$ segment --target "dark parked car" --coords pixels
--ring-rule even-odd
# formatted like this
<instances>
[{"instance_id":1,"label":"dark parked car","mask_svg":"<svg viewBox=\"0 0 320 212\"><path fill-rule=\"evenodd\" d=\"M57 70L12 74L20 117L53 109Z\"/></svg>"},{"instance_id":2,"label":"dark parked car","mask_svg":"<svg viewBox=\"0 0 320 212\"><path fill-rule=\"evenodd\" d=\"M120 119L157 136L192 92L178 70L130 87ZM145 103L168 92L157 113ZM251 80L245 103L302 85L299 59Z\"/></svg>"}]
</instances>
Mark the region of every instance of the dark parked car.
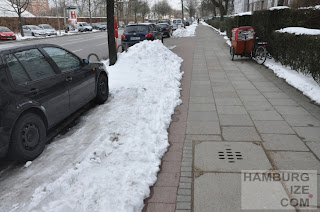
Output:
<instances>
[{"instance_id":1,"label":"dark parked car","mask_svg":"<svg viewBox=\"0 0 320 212\"><path fill-rule=\"evenodd\" d=\"M162 19L164 20L160 20L159 19L158 24L163 23L168 23L166 24L171 25L171 21L167 19Z\"/></svg>"},{"instance_id":2,"label":"dark parked car","mask_svg":"<svg viewBox=\"0 0 320 212\"><path fill-rule=\"evenodd\" d=\"M15 35L10 29L6 27L0 26L0 40L16 40L16 36Z\"/></svg>"},{"instance_id":3,"label":"dark parked car","mask_svg":"<svg viewBox=\"0 0 320 212\"><path fill-rule=\"evenodd\" d=\"M32 160L42 153L45 146L47 132L71 114L93 99L95 99L97 103L101 104L107 100L109 91L108 84L108 74L102 63L90 63L85 59L81 59L74 54L56 45L48 44L40 44L28 46L4 49L0 50L0 146L0 156L4 158L7 154L10 158L22 161Z\"/></svg>"},{"instance_id":4,"label":"dark parked car","mask_svg":"<svg viewBox=\"0 0 320 212\"><path fill-rule=\"evenodd\" d=\"M160 27L161 31L163 34L163 36L171 37L172 35L172 30L173 32L172 27L173 26L166 23L162 23L157 25Z\"/></svg>"},{"instance_id":5,"label":"dark parked car","mask_svg":"<svg viewBox=\"0 0 320 212\"><path fill-rule=\"evenodd\" d=\"M92 23L92 28L94 29L103 31L106 30L107 26L106 28L106 25L103 25L99 23Z\"/></svg>"},{"instance_id":6,"label":"dark parked car","mask_svg":"<svg viewBox=\"0 0 320 212\"><path fill-rule=\"evenodd\" d=\"M124 46L129 47L144 40L154 40L158 39L162 41L163 43L163 35L161 31L159 26L158 26L154 24L145 23L141 24L135 24L126 26L122 35L121 36L121 41Z\"/></svg>"}]
</instances>

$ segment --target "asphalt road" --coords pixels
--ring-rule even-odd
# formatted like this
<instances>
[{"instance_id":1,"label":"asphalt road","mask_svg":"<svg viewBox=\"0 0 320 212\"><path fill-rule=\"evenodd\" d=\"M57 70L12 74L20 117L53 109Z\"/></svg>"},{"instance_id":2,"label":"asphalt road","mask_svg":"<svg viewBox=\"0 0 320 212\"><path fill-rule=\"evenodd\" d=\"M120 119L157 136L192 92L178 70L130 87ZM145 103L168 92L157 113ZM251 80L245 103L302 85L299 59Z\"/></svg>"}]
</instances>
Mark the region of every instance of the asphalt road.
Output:
<instances>
[{"instance_id":1,"label":"asphalt road","mask_svg":"<svg viewBox=\"0 0 320 212\"><path fill-rule=\"evenodd\" d=\"M73 35L67 36L61 36L49 38L35 39L20 41L0 41L0 50L3 48L19 46L36 44L43 43L55 44L67 49L71 51L76 54L82 58L86 58L90 53L94 53L98 55L100 59L108 59L108 45L107 36L108 36L107 32L96 32L94 33L81 33ZM119 30L119 38L122 33L123 30ZM93 56L90 60L96 60ZM120 39L118 39L118 44L120 43Z\"/></svg>"}]
</instances>

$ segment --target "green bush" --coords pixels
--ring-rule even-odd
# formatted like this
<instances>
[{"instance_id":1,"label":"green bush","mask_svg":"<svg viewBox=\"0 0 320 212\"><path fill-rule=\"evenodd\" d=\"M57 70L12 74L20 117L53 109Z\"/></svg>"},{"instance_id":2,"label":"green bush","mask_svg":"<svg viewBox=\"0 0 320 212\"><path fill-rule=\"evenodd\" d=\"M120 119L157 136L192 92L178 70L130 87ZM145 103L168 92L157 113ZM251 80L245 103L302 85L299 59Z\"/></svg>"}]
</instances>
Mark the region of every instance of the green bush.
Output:
<instances>
[{"instance_id":1,"label":"green bush","mask_svg":"<svg viewBox=\"0 0 320 212\"><path fill-rule=\"evenodd\" d=\"M273 32L272 35L271 43L268 45L272 47L273 56L276 61L280 61L284 65L290 66L292 69L307 75L311 75L319 84L320 82L320 36L302 35L296 35L287 33L283 33Z\"/></svg>"}]
</instances>

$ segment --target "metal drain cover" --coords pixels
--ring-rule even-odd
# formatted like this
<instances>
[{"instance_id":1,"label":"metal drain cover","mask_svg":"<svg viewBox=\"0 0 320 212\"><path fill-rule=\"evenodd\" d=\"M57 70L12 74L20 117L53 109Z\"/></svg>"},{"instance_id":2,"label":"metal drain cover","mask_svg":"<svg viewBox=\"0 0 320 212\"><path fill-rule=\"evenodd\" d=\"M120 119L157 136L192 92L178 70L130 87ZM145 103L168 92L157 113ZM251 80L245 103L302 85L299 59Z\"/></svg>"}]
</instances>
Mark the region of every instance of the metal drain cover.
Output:
<instances>
[{"instance_id":1,"label":"metal drain cover","mask_svg":"<svg viewBox=\"0 0 320 212\"><path fill-rule=\"evenodd\" d=\"M209 171L232 172L241 172L241 170L266 170L271 168L271 165L263 150L261 146L251 142L214 142L203 142L195 146L195 160L194 165L198 168L203 171Z\"/></svg>"}]
</instances>

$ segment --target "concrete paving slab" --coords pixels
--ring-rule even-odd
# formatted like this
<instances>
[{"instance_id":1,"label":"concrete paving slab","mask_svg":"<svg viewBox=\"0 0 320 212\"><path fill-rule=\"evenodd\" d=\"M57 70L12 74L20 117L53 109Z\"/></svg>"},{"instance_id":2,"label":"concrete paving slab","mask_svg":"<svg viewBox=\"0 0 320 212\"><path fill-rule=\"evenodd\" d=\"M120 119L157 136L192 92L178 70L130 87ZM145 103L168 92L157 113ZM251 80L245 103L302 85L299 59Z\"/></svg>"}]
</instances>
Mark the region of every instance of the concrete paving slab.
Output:
<instances>
[{"instance_id":1,"label":"concrete paving slab","mask_svg":"<svg viewBox=\"0 0 320 212\"><path fill-rule=\"evenodd\" d=\"M190 92L190 96L210 96L214 95L212 93L211 87L210 89L206 89L207 88L203 89L191 89Z\"/></svg>"},{"instance_id":2,"label":"concrete paving slab","mask_svg":"<svg viewBox=\"0 0 320 212\"><path fill-rule=\"evenodd\" d=\"M247 113L244 106L233 106L221 105L217 105L217 111L219 115L222 114L247 114Z\"/></svg>"},{"instance_id":3,"label":"concrete paving slab","mask_svg":"<svg viewBox=\"0 0 320 212\"><path fill-rule=\"evenodd\" d=\"M253 96L254 95L250 96L240 96L240 99L244 102L253 102L251 101L260 102L267 102L267 99L262 95L257 95Z\"/></svg>"},{"instance_id":4,"label":"concrete paving slab","mask_svg":"<svg viewBox=\"0 0 320 212\"><path fill-rule=\"evenodd\" d=\"M279 113L275 111L248 111L249 115L251 116L252 120L283 120L283 119Z\"/></svg>"},{"instance_id":5,"label":"concrete paving slab","mask_svg":"<svg viewBox=\"0 0 320 212\"><path fill-rule=\"evenodd\" d=\"M288 95L283 92L264 92L263 94L266 98L271 99L269 98L277 99L275 98L280 99L291 99Z\"/></svg>"},{"instance_id":6,"label":"concrete paving slab","mask_svg":"<svg viewBox=\"0 0 320 212\"><path fill-rule=\"evenodd\" d=\"M260 134L262 138L264 147L268 150L283 150L302 151L309 151L304 142L299 139L299 137L295 135L289 135L271 134Z\"/></svg>"},{"instance_id":7,"label":"concrete paving slab","mask_svg":"<svg viewBox=\"0 0 320 212\"><path fill-rule=\"evenodd\" d=\"M301 138L302 140L307 141L320 141L320 127L293 127L293 128L296 132Z\"/></svg>"},{"instance_id":8,"label":"concrete paving slab","mask_svg":"<svg viewBox=\"0 0 320 212\"><path fill-rule=\"evenodd\" d=\"M203 104L210 103L215 103L214 98L213 100L213 96L207 96L205 97L201 96L197 96L195 97L190 97L190 103L205 103Z\"/></svg>"},{"instance_id":9,"label":"concrete paving slab","mask_svg":"<svg viewBox=\"0 0 320 212\"><path fill-rule=\"evenodd\" d=\"M238 98L238 94L234 91L234 92L227 91L225 92L220 92L214 93L214 98Z\"/></svg>"},{"instance_id":10,"label":"concrete paving slab","mask_svg":"<svg viewBox=\"0 0 320 212\"><path fill-rule=\"evenodd\" d=\"M189 111L188 116L188 121L217 121L218 119L217 113L214 111L201 112L197 111Z\"/></svg>"},{"instance_id":11,"label":"concrete paving slab","mask_svg":"<svg viewBox=\"0 0 320 212\"><path fill-rule=\"evenodd\" d=\"M320 173L320 163L316 157L310 152L299 152L279 151L275 151L277 152L270 151L269 154L272 158L279 170L317 170L318 174Z\"/></svg>"},{"instance_id":12,"label":"concrete paving slab","mask_svg":"<svg viewBox=\"0 0 320 212\"><path fill-rule=\"evenodd\" d=\"M313 116L307 115L283 115L284 119L287 121L290 126L310 126L320 126L320 120L319 120Z\"/></svg>"},{"instance_id":13,"label":"concrete paving slab","mask_svg":"<svg viewBox=\"0 0 320 212\"><path fill-rule=\"evenodd\" d=\"M310 113L303 108L299 106L274 106L274 107L280 114L285 115L311 115Z\"/></svg>"},{"instance_id":14,"label":"concrete paving slab","mask_svg":"<svg viewBox=\"0 0 320 212\"><path fill-rule=\"evenodd\" d=\"M194 166L199 169L203 171L228 172L241 172L241 170L266 170L271 168L271 165L263 150L262 146L257 143L247 142L228 142L203 142L195 146L195 153Z\"/></svg>"},{"instance_id":15,"label":"concrete paving slab","mask_svg":"<svg viewBox=\"0 0 320 212\"><path fill-rule=\"evenodd\" d=\"M199 122L193 121L189 121L191 122L187 122L187 127L186 134L197 134L204 135L221 134L220 126L219 122L211 122L197 121Z\"/></svg>"},{"instance_id":16,"label":"concrete paving slab","mask_svg":"<svg viewBox=\"0 0 320 212\"><path fill-rule=\"evenodd\" d=\"M295 133L289 125L284 121L254 121L254 123L259 133L264 133L269 134L267 133L282 134L295 134Z\"/></svg>"},{"instance_id":17,"label":"concrete paving slab","mask_svg":"<svg viewBox=\"0 0 320 212\"><path fill-rule=\"evenodd\" d=\"M298 106L298 103L292 99L279 99L269 98L268 100L272 105L277 106L282 106L287 105Z\"/></svg>"},{"instance_id":18,"label":"concrete paving slab","mask_svg":"<svg viewBox=\"0 0 320 212\"><path fill-rule=\"evenodd\" d=\"M252 89L254 90L237 90L238 95L241 96L254 96L261 95L261 93L256 89Z\"/></svg>"},{"instance_id":19,"label":"concrete paving slab","mask_svg":"<svg viewBox=\"0 0 320 212\"><path fill-rule=\"evenodd\" d=\"M223 126L254 126L253 122L251 120L250 116L248 115L237 114L227 115L220 114L219 116L220 124Z\"/></svg>"},{"instance_id":20,"label":"concrete paving slab","mask_svg":"<svg viewBox=\"0 0 320 212\"><path fill-rule=\"evenodd\" d=\"M221 141L222 139L220 135L186 135L186 139L188 139L194 141Z\"/></svg>"},{"instance_id":21,"label":"concrete paving slab","mask_svg":"<svg viewBox=\"0 0 320 212\"><path fill-rule=\"evenodd\" d=\"M189 111L200 112L216 111L215 105L213 104L195 104L191 103L190 105L189 103Z\"/></svg>"},{"instance_id":22,"label":"concrete paving slab","mask_svg":"<svg viewBox=\"0 0 320 212\"><path fill-rule=\"evenodd\" d=\"M256 130L254 127L222 127L222 136L225 140L230 141L261 141L261 139Z\"/></svg>"},{"instance_id":23,"label":"concrete paving slab","mask_svg":"<svg viewBox=\"0 0 320 212\"><path fill-rule=\"evenodd\" d=\"M246 101L248 102L244 102L244 105L247 111L271 111L275 110L271 104L269 102L265 101L261 102L253 101Z\"/></svg>"},{"instance_id":24,"label":"concrete paving slab","mask_svg":"<svg viewBox=\"0 0 320 212\"><path fill-rule=\"evenodd\" d=\"M216 105L222 105L237 106L241 106L243 105L240 99L238 98L216 98Z\"/></svg>"},{"instance_id":25,"label":"concrete paving slab","mask_svg":"<svg viewBox=\"0 0 320 212\"><path fill-rule=\"evenodd\" d=\"M306 142L307 145L315 155L319 158L320 158L320 142ZM320 174L319 172L318 174ZM320 193L320 190L319 191Z\"/></svg>"},{"instance_id":26,"label":"concrete paving slab","mask_svg":"<svg viewBox=\"0 0 320 212\"><path fill-rule=\"evenodd\" d=\"M236 212L241 212L241 174L221 173L207 173L195 179L194 184L194 211L197 212L229 211ZM229 201L232 200L232 203Z\"/></svg>"}]
</instances>

